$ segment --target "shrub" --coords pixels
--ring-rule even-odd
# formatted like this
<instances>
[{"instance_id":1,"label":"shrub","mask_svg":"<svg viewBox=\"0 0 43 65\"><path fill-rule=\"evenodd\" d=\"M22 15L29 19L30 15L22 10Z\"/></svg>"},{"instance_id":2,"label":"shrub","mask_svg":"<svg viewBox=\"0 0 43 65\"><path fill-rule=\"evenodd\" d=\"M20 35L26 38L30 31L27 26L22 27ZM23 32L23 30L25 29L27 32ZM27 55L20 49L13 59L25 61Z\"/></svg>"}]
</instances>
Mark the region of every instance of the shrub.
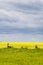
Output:
<instances>
[{"instance_id":1,"label":"shrub","mask_svg":"<svg viewBox=\"0 0 43 65\"><path fill-rule=\"evenodd\" d=\"M25 47L21 46L21 49L28 49L27 46L23 46Z\"/></svg>"},{"instance_id":2,"label":"shrub","mask_svg":"<svg viewBox=\"0 0 43 65\"><path fill-rule=\"evenodd\" d=\"M21 49L23 49L23 46L21 46Z\"/></svg>"},{"instance_id":3,"label":"shrub","mask_svg":"<svg viewBox=\"0 0 43 65\"><path fill-rule=\"evenodd\" d=\"M35 46L36 50L38 47L36 44Z\"/></svg>"},{"instance_id":4,"label":"shrub","mask_svg":"<svg viewBox=\"0 0 43 65\"><path fill-rule=\"evenodd\" d=\"M7 48L11 48L13 47L8 44L10 43L7 43Z\"/></svg>"}]
</instances>

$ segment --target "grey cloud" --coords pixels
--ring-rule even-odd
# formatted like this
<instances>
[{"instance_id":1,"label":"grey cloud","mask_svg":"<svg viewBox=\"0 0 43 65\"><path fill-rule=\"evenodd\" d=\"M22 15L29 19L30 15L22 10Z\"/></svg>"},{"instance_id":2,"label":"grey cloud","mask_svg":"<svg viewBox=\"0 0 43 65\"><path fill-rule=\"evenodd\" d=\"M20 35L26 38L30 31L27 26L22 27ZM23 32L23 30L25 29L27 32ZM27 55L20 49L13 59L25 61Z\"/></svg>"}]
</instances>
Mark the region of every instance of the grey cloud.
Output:
<instances>
[{"instance_id":1,"label":"grey cloud","mask_svg":"<svg viewBox=\"0 0 43 65\"><path fill-rule=\"evenodd\" d=\"M17 28L9 26L0 26L0 33L12 34L17 33L30 34L42 34L43 36L43 28Z\"/></svg>"},{"instance_id":2,"label":"grey cloud","mask_svg":"<svg viewBox=\"0 0 43 65\"><path fill-rule=\"evenodd\" d=\"M28 4L23 4L23 3L15 3L15 2L10 2L10 1L6 2L4 0L3 2L0 2L0 35L1 37L0 37L1 41L3 39L4 40L4 39L9 39L11 35L12 38L10 39L10 41L15 39L17 41L18 40L18 41L25 41L26 40L26 41L43 41L42 37L43 38L43 3L42 2L34 2L34 3L31 2L31 3L28 3ZM12 11L13 11L14 15L12 15ZM6 35L10 35L7 37ZM1 10L2 10L2 13L1 13ZM14 38L14 35L16 35ZM5 11L7 12L5 13ZM16 11L16 13L14 13ZM5 38L3 38L5 36ZM9 14L9 13L11 13ZM3 24L3 23L5 23ZM7 23L9 23L7 24ZM13 24L13 23L15 23ZM10 24L8 25L8 24ZM23 27L23 26L25 26ZM1 34L3 34L1 35ZM19 34L19 36L18 35ZM20 35L20 34L22 34ZM25 35L23 36L23 35ZM16 37L16 39L15 38ZM20 37L18 38L18 37ZM7 14L6 14L7 13ZM11 15L11 16L10 15ZM6 24L7 24L7 25ZM11 25L11 26L10 26ZM17 35L16 35L17 34ZM8 37L9 37L9 38ZM29 40L28 40L29 39Z\"/></svg>"},{"instance_id":3,"label":"grey cloud","mask_svg":"<svg viewBox=\"0 0 43 65\"><path fill-rule=\"evenodd\" d=\"M5 8L3 9L15 10L13 9L18 9L22 11L31 11L29 10L35 11L39 11L43 10L43 3L42 2L38 2L27 4L23 4L12 2L4 2L0 4L1 5L0 8L1 9Z\"/></svg>"}]
</instances>

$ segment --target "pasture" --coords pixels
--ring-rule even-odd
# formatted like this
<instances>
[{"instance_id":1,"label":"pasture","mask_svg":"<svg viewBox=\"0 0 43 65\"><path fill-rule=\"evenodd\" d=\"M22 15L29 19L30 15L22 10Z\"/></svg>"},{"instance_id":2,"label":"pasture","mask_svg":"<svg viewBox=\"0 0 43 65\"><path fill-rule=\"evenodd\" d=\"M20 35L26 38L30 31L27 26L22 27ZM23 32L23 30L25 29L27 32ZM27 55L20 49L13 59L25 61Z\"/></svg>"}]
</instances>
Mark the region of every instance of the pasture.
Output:
<instances>
[{"instance_id":1,"label":"pasture","mask_svg":"<svg viewBox=\"0 0 43 65\"><path fill-rule=\"evenodd\" d=\"M43 65L43 42L5 42L0 42L0 65ZM7 45L9 43L9 46L11 46L11 48L8 48ZM39 48L35 48L35 45L39 46L37 47Z\"/></svg>"},{"instance_id":2,"label":"pasture","mask_svg":"<svg viewBox=\"0 0 43 65\"><path fill-rule=\"evenodd\" d=\"M43 65L43 49L32 49L20 48L16 49L18 48L2 48L4 49L0 49L0 65Z\"/></svg>"}]
</instances>

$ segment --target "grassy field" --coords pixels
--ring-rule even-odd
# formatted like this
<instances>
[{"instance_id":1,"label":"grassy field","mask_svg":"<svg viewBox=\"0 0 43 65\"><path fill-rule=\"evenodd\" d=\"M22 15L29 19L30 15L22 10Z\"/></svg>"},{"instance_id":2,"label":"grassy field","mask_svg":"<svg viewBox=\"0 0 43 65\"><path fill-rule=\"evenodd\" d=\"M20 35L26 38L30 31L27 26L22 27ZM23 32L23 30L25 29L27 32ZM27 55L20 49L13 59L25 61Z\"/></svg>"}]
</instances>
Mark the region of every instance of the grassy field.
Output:
<instances>
[{"instance_id":1,"label":"grassy field","mask_svg":"<svg viewBox=\"0 0 43 65\"><path fill-rule=\"evenodd\" d=\"M16 49L18 48L2 48L4 49L0 49L0 65L43 65L43 49L27 49L23 48L25 49L21 48Z\"/></svg>"}]
</instances>

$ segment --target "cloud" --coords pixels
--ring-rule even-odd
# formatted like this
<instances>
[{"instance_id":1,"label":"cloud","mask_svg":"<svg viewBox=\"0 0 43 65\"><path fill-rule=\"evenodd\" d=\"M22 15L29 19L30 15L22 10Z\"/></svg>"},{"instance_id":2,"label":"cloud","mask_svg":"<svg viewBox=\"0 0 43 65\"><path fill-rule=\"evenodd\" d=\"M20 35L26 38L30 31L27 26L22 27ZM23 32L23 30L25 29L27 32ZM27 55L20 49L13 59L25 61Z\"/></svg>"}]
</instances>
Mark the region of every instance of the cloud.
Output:
<instances>
[{"instance_id":1,"label":"cloud","mask_svg":"<svg viewBox=\"0 0 43 65\"><path fill-rule=\"evenodd\" d=\"M11 41L11 40L14 40L14 39L18 41L42 41L42 39L43 37L42 36L43 36L43 1L41 0L39 1L39 0L0 0L0 40L6 40L7 41L7 40L10 40ZM17 34L17 36L16 37L13 36ZM4 36L6 37L3 39ZM10 38L10 35L12 38ZM29 39L29 38L31 38ZM24 36L23 35L24 35ZM37 37L36 37L37 36ZM8 37L9 37L9 38ZM5 39L6 38L6 39ZM10 38L10 39L9 38ZM16 39L15 38L16 38ZM35 40L36 39L36 40Z\"/></svg>"},{"instance_id":2,"label":"cloud","mask_svg":"<svg viewBox=\"0 0 43 65\"><path fill-rule=\"evenodd\" d=\"M34 35L28 34L0 34L0 41L22 41L20 42L25 41L25 42L32 41L30 42L34 41L37 42L35 41L42 42L43 40L43 35L38 35L40 34L36 35L38 34Z\"/></svg>"},{"instance_id":3,"label":"cloud","mask_svg":"<svg viewBox=\"0 0 43 65\"><path fill-rule=\"evenodd\" d=\"M0 10L0 19L1 23L0 21L1 27L3 25L4 26L5 25L10 26L21 27L19 28L24 27L38 27L43 26L43 25L42 26L43 23L41 22L43 21L39 22L41 21L36 21L39 20L38 17L42 18L41 17L43 16L36 15L32 14L34 15L30 14L26 14L21 12L15 11L9 11L9 12L4 10ZM41 25L40 23L41 23L42 23Z\"/></svg>"},{"instance_id":4,"label":"cloud","mask_svg":"<svg viewBox=\"0 0 43 65\"><path fill-rule=\"evenodd\" d=\"M2 26L4 27L0 26L0 31L1 29L0 34L16 34L14 33L20 34L18 33L25 34L33 34L31 35L38 34L42 34L43 36L43 28L17 28L13 26L14 27L8 26Z\"/></svg>"}]
</instances>

